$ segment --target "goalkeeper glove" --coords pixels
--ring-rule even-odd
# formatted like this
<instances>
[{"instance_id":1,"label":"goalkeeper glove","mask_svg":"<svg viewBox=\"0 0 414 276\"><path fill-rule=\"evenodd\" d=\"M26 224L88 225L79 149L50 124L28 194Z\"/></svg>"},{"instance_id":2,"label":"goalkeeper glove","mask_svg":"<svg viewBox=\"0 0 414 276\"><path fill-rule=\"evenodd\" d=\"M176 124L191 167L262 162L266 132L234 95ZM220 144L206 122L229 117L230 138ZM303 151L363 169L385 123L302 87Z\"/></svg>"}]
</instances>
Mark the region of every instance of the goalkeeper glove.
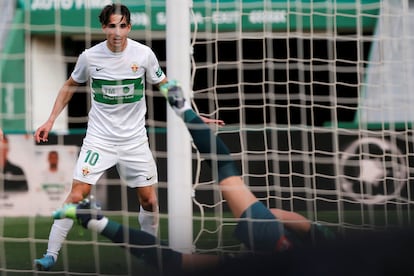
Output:
<instances>
[{"instance_id":1,"label":"goalkeeper glove","mask_svg":"<svg viewBox=\"0 0 414 276\"><path fill-rule=\"evenodd\" d=\"M176 80L171 80L166 83L165 83L160 86L160 90L161 92L168 101L170 105L178 114L182 114L183 111L188 109L191 108L189 104L186 101L184 94L180 85Z\"/></svg>"}]
</instances>

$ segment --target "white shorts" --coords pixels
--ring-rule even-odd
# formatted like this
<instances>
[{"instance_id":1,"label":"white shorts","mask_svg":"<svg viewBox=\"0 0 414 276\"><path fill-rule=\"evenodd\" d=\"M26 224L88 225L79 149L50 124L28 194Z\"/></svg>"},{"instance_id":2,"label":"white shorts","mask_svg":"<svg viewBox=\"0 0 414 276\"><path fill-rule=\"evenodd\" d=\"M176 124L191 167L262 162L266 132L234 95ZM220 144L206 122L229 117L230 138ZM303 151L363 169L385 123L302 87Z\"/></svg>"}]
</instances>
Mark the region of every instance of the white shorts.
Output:
<instances>
[{"instance_id":1,"label":"white shorts","mask_svg":"<svg viewBox=\"0 0 414 276\"><path fill-rule=\"evenodd\" d=\"M140 144L115 145L111 144L95 143L90 143L85 139L80 152L74 171L74 179L78 180L82 182L95 185L104 172L115 165L122 181L132 188L152 185L158 182L157 167L147 141Z\"/></svg>"}]
</instances>

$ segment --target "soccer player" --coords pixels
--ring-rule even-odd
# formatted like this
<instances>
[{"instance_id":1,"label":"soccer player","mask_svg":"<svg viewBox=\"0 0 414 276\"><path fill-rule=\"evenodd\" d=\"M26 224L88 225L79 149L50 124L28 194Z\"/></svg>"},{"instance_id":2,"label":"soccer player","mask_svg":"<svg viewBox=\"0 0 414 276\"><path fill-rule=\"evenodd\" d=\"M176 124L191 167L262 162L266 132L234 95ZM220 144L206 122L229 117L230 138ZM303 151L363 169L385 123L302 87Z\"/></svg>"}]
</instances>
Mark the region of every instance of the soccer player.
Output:
<instances>
[{"instance_id":1,"label":"soccer player","mask_svg":"<svg viewBox=\"0 0 414 276\"><path fill-rule=\"evenodd\" d=\"M37 143L46 142L56 119L71 99L78 86L89 81L91 92L91 105L87 130L73 174L73 178L71 190L64 203L78 202L91 193L92 186L96 184L105 171L115 165L122 180L130 187L135 188L140 205L139 220L141 229L153 235L157 234L158 212L158 203L154 186L158 181L157 168L149 147L145 123L146 106L145 97L145 81L160 85L167 82L166 76L161 68L154 52L147 46L133 40L128 37L131 30L131 17L129 9L124 5L116 3L104 7L100 13L99 18L106 40L86 50L80 54L73 72L60 89L49 117L46 122L37 129L34 136ZM39 270L49 270L56 262L61 246L73 224L72 219L58 219L53 222L50 232L47 250L43 257L33 261ZM223 121L212 121L219 124Z\"/></svg>"},{"instance_id":2,"label":"soccer player","mask_svg":"<svg viewBox=\"0 0 414 276\"><path fill-rule=\"evenodd\" d=\"M240 219L235 230L236 237L254 253L270 253L279 252L289 249L293 246L300 246L313 239L322 240L333 238L332 232L318 224L311 223L304 217L298 213L276 209L269 209L259 202L243 182L226 146L219 137L215 136L210 129L203 121L191 108L184 98L180 87L174 82L169 82L161 86L161 91L165 94L176 113L182 117L187 124L195 144L200 152L217 155L218 182L224 197L235 217ZM216 266L220 264L222 260L216 256L185 254L174 251L163 244L158 248L156 238L144 232L132 228L127 229L122 225L105 217L91 209L91 203L87 200L78 204L68 204L54 213L55 218L65 217L79 220L82 226L99 233L116 243L128 243L134 245L145 245L145 247L129 247L130 252L136 256L145 258L148 262L156 266L160 265L159 260L160 255L164 271L180 272ZM216 152L212 152L213 148L217 148Z\"/></svg>"},{"instance_id":3,"label":"soccer player","mask_svg":"<svg viewBox=\"0 0 414 276\"><path fill-rule=\"evenodd\" d=\"M325 231L320 228L318 224L311 224L303 217L296 213L283 211L278 209L271 210L258 200L255 196L244 183L239 171L231 157L229 150L220 137L216 136L211 130L194 111L189 103L185 99L181 88L175 81L171 81L161 86L161 91L168 100L169 103L178 116L182 118L186 125L193 139L195 145L200 153L206 156L211 168L217 169L218 181L221 192L235 218L239 219L234 235L248 248L254 252L275 252L282 251L301 244L301 239L298 239L297 235L293 235L289 228L297 223L295 227L299 227L303 229L303 233L310 233L325 236ZM288 225L284 225L280 220L286 220L290 221ZM317 226L313 232L312 226Z\"/></svg>"}]
</instances>

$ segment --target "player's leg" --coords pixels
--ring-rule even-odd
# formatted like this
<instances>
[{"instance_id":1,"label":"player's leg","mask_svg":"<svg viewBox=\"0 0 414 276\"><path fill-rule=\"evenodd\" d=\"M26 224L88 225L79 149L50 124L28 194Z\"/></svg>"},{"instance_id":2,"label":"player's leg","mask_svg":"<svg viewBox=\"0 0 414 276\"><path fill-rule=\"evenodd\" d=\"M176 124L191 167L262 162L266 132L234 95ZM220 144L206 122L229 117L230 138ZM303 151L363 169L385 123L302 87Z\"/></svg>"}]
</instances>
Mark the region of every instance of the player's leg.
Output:
<instances>
[{"instance_id":1,"label":"player's leg","mask_svg":"<svg viewBox=\"0 0 414 276\"><path fill-rule=\"evenodd\" d=\"M173 82L172 84L161 87L161 91L167 98L174 111L183 119L189 131L198 150L202 154L207 155L206 159L209 160L212 170L217 169L218 175L218 180L222 193L235 217L240 219L235 232L236 237L248 247L255 251L272 251L285 249L290 247L291 243L287 238L288 232L270 211L267 207L262 204L245 185L236 166L235 162L231 158L229 150L220 137L216 136L197 114L193 111L191 107L185 100L180 87L175 87Z\"/></svg>"},{"instance_id":2,"label":"player's leg","mask_svg":"<svg viewBox=\"0 0 414 276\"><path fill-rule=\"evenodd\" d=\"M304 243L313 243L317 244L321 242L331 241L336 239L337 237L335 233L325 226L318 223L309 221L308 219L301 215L295 212L272 208L271 211L285 226L285 227L294 232L301 238Z\"/></svg>"},{"instance_id":3,"label":"player's leg","mask_svg":"<svg viewBox=\"0 0 414 276\"><path fill-rule=\"evenodd\" d=\"M155 236L157 235L158 227L158 203L156 190L155 188L158 181L157 169L156 164L150 149L148 143L137 144L125 145L119 148L119 158L117 166L118 171L121 178L130 188L135 188L138 200L140 204L140 210L138 219L142 230Z\"/></svg>"},{"instance_id":4,"label":"player's leg","mask_svg":"<svg viewBox=\"0 0 414 276\"><path fill-rule=\"evenodd\" d=\"M73 225L73 220L65 218L61 219L55 219L51 227L48 239L48 244L47 248L46 253L42 258L36 259L35 258L34 262L38 270L45 271L49 270L54 265L57 260L59 252L66 237ZM91 185L75 180L74 179L70 193L64 203L73 203L78 202L90 193Z\"/></svg>"},{"instance_id":5,"label":"player's leg","mask_svg":"<svg viewBox=\"0 0 414 276\"><path fill-rule=\"evenodd\" d=\"M101 223L101 228L94 226L101 222L94 219L92 220L85 226L89 229L96 231L110 240L115 243L123 244L127 243L131 245L139 245L137 246L129 246L128 248L131 254L137 257L142 258L149 264L155 267L159 267L161 260L162 267L165 269L169 269L173 271L179 271L182 267L182 258L181 253L172 250L165 245L159 242L155 236L141 230L124 227L122 224L108 219L105 217L107 223Z\"/></svg>"},{"instance_id":6,"label":"player's leg","mask_svg":"<svg viewBox=\"0 0 414 276\"><path fill-rule=\"evenodd\" d=\"M157 236L158 228L158 204L157 195L155 189L153 185L149 186L141 187L136 187L137 196L139 200L140 204L139 219L139 223L141 227L141 230L146 232L154 236Z\"/></svg>"},{"instance_id":7,"label":"player's leg","mask_svg":"<svg viewBox=\"0 0 414 276\"><path fill-rule=\"evenodd\" d=\"M234 216L240 219L235 230L235 236L249 248L255 251L266 251L264 252L280 251L288 249L292 246L292 242L296 242L281 222L279 222L269 209L256 198L244 183L240 176L230 176L220 181L220 188L224 198L228 204Z\"/></svg>"},{"instance_id":8,"label":"player's leg","mask_svg":"<svg viewBox=\"0 0 414 276\"><path fill-rule=\"evenodd\" d=\"M107 169L113 166L116 161L116 152L113 151L112 147L106 146L99 143L92 143L85 139L83 144L76 164L74 170L74 178L71 190L64 203L77 203L85 197L90 194L91 189L91 185L94 185ZM48 246L46 252L43 258L35 259L34 263L38 270L50 270L57 260L59 252L65 239L73 224L73 221L69 219L62 219L60 220L54 220L49 235Z\"/></svg>"},{"instance_id":9,"label":"player's leg","mask_svg":"<svg viewBox=\"0 0 414 276\"><path fill-rule=\"evenodd\" d=\"M310 221L306 218L298 213L290 211L288 211L280 209L272 208L270 210L276 218L278 218L287 228L300 235L305 235L310 231L311 225Z\"/></svg>"},{"instance_id":10,"label":"player's leg","mask_svg":"<svg viewBox=\"0 0 414 276\"><path fill-rule=\"evenodd\" d=\"M185 254L172 250L164 243L158 241L156 237L146 232L136 229L128 228L119 223L112 220L102 215L98 209L96 209L94 203L87 199L78 204L70 204L66 205L62 208L55 211L53 216L59 218L66 217L72 219L76 219L83 227L99 233L115 243L119 243L122 247L126 243L133 246L127 246L131 254L139 258L144 258L146 262L160 269L161 267L165 275L172 274L181 275L181 272L195 270L207 267L216 266L219 262L219 257L211 255L201 255Z\"/></svg>"}]
</instances>

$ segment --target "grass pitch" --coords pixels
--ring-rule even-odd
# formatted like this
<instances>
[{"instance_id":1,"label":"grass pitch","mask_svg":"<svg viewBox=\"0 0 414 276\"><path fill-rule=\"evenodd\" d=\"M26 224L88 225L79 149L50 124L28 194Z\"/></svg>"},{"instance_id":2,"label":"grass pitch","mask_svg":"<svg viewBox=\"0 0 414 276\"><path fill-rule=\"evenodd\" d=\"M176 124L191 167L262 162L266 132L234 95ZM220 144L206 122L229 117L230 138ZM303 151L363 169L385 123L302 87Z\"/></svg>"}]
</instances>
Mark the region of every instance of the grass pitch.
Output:
<instances>
[{"instance_id":1,"label":"grass pitch","mask_svg":"<svg viewBox=\"0 0 414 276\"><path fill-rule=\"evenodd\" d=\"M18 218L0 218L0 275L14 276L29 275L129 275L157 275L157 271L142 260L128 254L127 250L92 232L83 228L75 222L74 226L67 237L56 265L48 272L37 272L33 267L33 260L42 256L46 251L49 232L53 220L48 217L20 217ZM363 213L356 211L345 212L342 217L343 221L338 221L338 212L325 212L318 214L318 218L334 228L340 226L351 230L358 228L386 228L395 225L410 225L414 218L411 212L388 212ZM202 220L195 216L193 229L197 240L196 247L198 252L203 253L218 254L217 248L228 250L239 250L240 243L232 236L234 225L234 220L230 218L220 222L221 227L217 228L217 222L214 217L206 217ZM135 228L139 228L137 214L129 213L128 216L108 216L112 219ZM168 222L166 214L161 214L160 225L160 236L165 242L168 238ZM230 213L225 216L231 217ZM205 230L200 232L201 228Z\"/></svg>"},{"instance_id":2,"label":"grass pitch","mask_svg":"<svg viewBox=\"0 0 414 276\"><path fill-rule=\"evenodd\" d=\"M33 266L33 260L42 256L46 250L50 228L53 222L51 218L45 217L36 217L32 218L21 217L17 218L0 218L0 242L0 275L71 275L156 275L157 271L142 260L130 255L125 249L103 237L83 228L75 222L74 226L69 233L56 264L50 272L37 272ZM214 254L218 242L217 234L209 231L201 235L197 243L197 247ZM138 229L137 214L131 214L130 217L110 216L111 219ZM165 242L168 238L168 224L166 215L161 215L160 224L160 236ZM228 243L239 244L231 236L231 226L223 231L223 235L229 236ZM214 221L205 220L204 229L215 229ZM194 232L198 233L200 228L200 221L194 220Z\"/></svg>"}]
</instances>

